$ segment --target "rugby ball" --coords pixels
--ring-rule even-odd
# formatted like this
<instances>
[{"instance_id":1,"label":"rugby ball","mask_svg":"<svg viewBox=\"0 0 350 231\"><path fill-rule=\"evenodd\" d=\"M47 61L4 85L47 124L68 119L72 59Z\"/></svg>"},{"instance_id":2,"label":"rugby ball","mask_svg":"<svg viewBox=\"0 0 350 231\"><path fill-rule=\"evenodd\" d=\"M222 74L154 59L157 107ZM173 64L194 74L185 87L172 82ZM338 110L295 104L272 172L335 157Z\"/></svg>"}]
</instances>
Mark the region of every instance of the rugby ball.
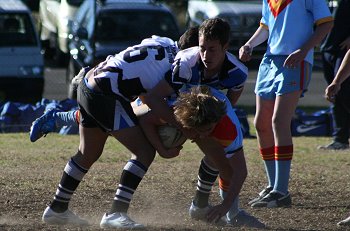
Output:
<instances>
[{"instance_id":1,"label":"rugby ball","mask_svg":"<svg viewBox=\"0 0 350 231\"><path fill-rule=\"evenodd\" d=\"M180 146L184 144L187 138L184 136L180 130L172 126L168 125L162 125L158 127L158 132L161 140L165 148L172 148Z\"/></svg>"}]
</instances>

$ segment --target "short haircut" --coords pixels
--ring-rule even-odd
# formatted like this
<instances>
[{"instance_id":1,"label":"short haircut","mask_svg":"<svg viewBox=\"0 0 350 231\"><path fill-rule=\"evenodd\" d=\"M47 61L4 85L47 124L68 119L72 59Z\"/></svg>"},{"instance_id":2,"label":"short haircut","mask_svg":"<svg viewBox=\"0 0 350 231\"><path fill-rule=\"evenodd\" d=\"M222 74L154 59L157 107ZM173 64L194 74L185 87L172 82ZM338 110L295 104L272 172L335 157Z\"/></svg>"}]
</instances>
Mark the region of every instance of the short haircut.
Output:
<instances>
[{"instance_id":1,"label":"short haircut","mask_svg":"<svg viewBox=\"0 0 350 231\"><path fill-rule=\"evenodd\" d=\"M230 26L228 22L220 18L211 18L213 19L208 19L206 20L200 25L199 30L199 37L203 36L205 41L206 40L219 40L221 45L223 46L229 42L230 36Z\"/></svg>"},{"instance_id":2,"label":"short haircut","mask_svg":"<svg viewBox=\"0 0 350 231\"><path fill-rule=\"evenodd\" d=\"M208 86L195 86L190 89L190 91L181 93L180 94L175 103L174 110L175 117L177 121L181 123L183 127L188 128L196 128L219 122L224 115L226 115L226 104L222 101L213 96Z\"/></svg>"},{"instance_id":3,"label":"short haircut","mask_svg":"<svg viewBox=\"0 0 350 231\"><path fill-rule=\"evenodd\" d=\"M198 46L198 34L199 26L195 26L187 29L183 35L179 38L178 42L178 46L180 50L186 49L191 47Z\"/></svg>"}]
</instances>

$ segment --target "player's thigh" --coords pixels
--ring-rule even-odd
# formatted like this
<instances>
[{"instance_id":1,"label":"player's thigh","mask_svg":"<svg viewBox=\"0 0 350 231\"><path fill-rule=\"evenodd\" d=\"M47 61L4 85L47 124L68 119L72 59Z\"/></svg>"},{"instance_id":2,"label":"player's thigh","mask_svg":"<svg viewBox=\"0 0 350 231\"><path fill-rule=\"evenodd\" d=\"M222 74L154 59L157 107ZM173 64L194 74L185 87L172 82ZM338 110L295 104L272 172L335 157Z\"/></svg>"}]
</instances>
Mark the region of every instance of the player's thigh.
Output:
<instances>
[{"instance_id":1,"label":"player's thigh","mask_svg":"<svg viewBox=\"0 0 350 231\"><path fill-rule=\"evenodd\" d=\"M79 153L75 156L75 160L83 167L89 168L101 155L102 154L105 143L108 136L108 134L104 132L99 128L95 127L96 128L88 128L81 126L79 126L80 140L79 149L80 153Z\"/></svg>"},{"instance_id":2,"label":"player's thigh","mask_svg":"<svg viewBox=\"0 0 350 231\"><path fill-rule=\"evenodd\" d=\"M276 97L275 108L273 118L273 123L277 126L290 126L290 122L292 118L295 113L296 108L302 92L300 89L299 91L295 91L287 94L281 95Z\"/></svg>"},{"instance_id":3,"label":"player's thigh","mask_svg":"<svg viewBox=\"0 0 350 231\"><path fill-rule=\"evenodd\" d=\"M232 169L229 162L225 156L225 152L223 148L218 142L213 139L209 138L204 138L196 140L196 143L201 150L205 155L214 165L219 171L220 172L220 176L231 176L232 174Z\"/></svg>"},{"instance_id":4,"label":"player's thigh","mask_svg":"<svg viewBox=\"0 0 350 231\"><path fill-rule=\"evenodd\" d=\"M276 100L275 113L273 119L273 127L275 142L275 146L287 146L292 144L292 136L290 128L290 124L293 116L295 114L295 110L301 93L301 91L297 91L277 97Z\"/></svg>"},{"instance_id":5,"label":"player's thigh","mask_svg":"<svg viewBox=\"0 0 350 231\"><path fill-rule=\"evenodd\" d=\"M135 159L139 161L143 164L148 167L152 162L155 156L155 150L148 140L139 126L136 126L128 128L122 129L110 133L133 154L132 159Z\"/></svg>"}]
</instances>

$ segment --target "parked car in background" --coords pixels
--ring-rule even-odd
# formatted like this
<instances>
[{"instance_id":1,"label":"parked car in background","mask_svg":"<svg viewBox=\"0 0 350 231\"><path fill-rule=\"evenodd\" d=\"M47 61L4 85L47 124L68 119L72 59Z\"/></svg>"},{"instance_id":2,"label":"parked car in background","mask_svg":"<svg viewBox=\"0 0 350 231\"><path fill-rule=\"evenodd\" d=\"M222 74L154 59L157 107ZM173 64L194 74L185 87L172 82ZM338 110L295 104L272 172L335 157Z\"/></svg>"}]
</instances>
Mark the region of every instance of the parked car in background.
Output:
<instances>
[{"instance_id":1,"label":"parked car in background","mask_svg":"<svg viewBox=\"0 0 350 231\"><path fill-rule=\"evenodd\" d=\"M69 53L68 46L68 35L70 34L70 30L75 13L80 5L82 4L83 0L41 0L39 7L39 31L41 40L47 57L54 58L55 63L60 65L65 64ZM94 0L89 1L94 2Z\"/></svg>"},{"instance_id":2,"label":"parked car in background","mask_svg":"<svg viewBox=\"0 0 350 231\"><path fill-rule=\"evenodd\" d=\"M29 9L33 12L38 12L39 8L39 4L40 0L21 0L22 2L26 4Z\"/></svg>"},{"instance_id":3,"label":"parked car in background","mask_svg":"<svg viewBox=\"0 0 350 231\"><path fill-rule=\"evenodd\" d=\"M67 72L66 82L68 87L68 98L75 98L76 94L71 84L72 79L79 71L83 67L89 66L93 67L97 64L105 59L108 55L113 55L130 46L140 43L142 39L155 35L169 37L176 41L179 38L180 32L176 19L169 9L163 5L149 0L109 0L97 2L86 0L79 9L73 22L71 40L69 44L70 56Z\"/></svg>"},{"instance_id":4,"label":"parked car in background","mask_svg":"<svg viewBox=\"0 0 350 231\"><path fill-rule=\"evenodd\" d=\"M0 1L0 101L36 102L42 98L44 83L44 63L43 56L41 52L41 45L35 26L34 21L32 17L31 12L25 4L19 0L8 0L4 1Z\"/></svg>"},{"instance_id":5,"label":"parked car in background","mask_svg":"<svg viewBox=\"0 0 350 231\"><path fill-rule=\"evenodd\" d=\"M240 0L242 1L234 0L189 0L188 4L187 21L188 25L200 25L205 19L219 17L228 21L231 27L231 35L230 50L233 54L238 55L238 50L253 34L259 26L262 15L262 0ZM253 55L258 55L259 58L266 51L266 46L261 45L256 47Z\"/></svg>"}]
</instances>

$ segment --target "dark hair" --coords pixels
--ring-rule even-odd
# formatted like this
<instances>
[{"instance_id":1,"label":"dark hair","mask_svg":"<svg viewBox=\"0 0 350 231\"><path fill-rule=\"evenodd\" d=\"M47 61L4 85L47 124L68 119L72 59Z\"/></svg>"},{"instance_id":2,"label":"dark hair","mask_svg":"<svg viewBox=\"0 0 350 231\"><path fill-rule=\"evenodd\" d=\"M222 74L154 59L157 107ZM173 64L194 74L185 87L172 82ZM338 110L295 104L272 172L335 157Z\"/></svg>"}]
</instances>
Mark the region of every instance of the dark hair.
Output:
<instances>
[{"instance_id":1,"label":"dark hair","mask_svg":"<svg viewBox=\"0 0 350 231\"><path fill-rule=\"evenodd\" d=\"M230 37L230 26L228 22L220 18L211 18L213 19L208 19L206 20L200 25L199 30L199 36L203 36L205 40L219 40L222 46L224 46L229 41Z\"/></svg>"},{"instance_id":2,"label":"dark hair","mask_svg":"<svg viewBox=\"0 0 350 231\"><path fill-rule=\"evenodd\" d=\"M195 26L187 29L183 35L179 38L178 42L178 46L180 50L186 49L194 46L198 46L198 37L199 26Z\"/></svg>"}]
</instances>

